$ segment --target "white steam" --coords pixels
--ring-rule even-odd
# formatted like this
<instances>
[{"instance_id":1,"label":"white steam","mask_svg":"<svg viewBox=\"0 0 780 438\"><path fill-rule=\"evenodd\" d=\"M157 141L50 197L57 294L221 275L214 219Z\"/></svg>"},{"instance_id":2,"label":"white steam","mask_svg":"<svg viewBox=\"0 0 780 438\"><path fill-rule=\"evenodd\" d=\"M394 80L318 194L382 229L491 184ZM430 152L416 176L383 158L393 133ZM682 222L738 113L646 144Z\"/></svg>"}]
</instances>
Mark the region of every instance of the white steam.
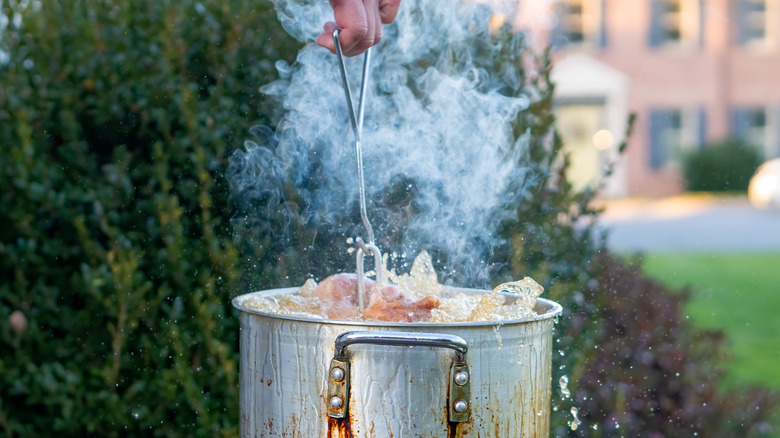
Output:
<instances>
[{"instance_id":1,"label":"white steam","mask_svg":"<svg viewBox=\"0 0 780 438\"><path fill-rule=\"evenodd\" d=\"M525 166L528 136L513 134L512 123L530 103L514 67L502 66L500 75L475 59L490 59L502 49L490 36L488 26L492 11L484 4L437 0L404 0L396 22L385 27L383 42L373 50L363 132L363 156L369 217L381 248L386 227L404 227L404 247L414 253L431 245L446 252L451 266L479 266L496 242L496 230L501 221L515 214L515 204L523 189L534 177ZM286 30L300 40L308 41L293 65L277 64L282 79L260 88L269 98L276 99L286 112L268 141L249 141L233 156L228 174L234 195L260 196L272 203L285 203L284 184L307 188L304 211L298 211L304 222L319 223L343 219L356 204L358 195L354 145L336 56L311 42L333 15L326 1L274 0L278 14ZM415 197L412 213L397 216L392 209L377 211L372 204L398 181L413 181ZM360 80L362 57L348 59L347 66L355 100ZM344 232L366 237L359 220ZM394 225L389 217L404 216L404 223ZM517 37L511 41L518 53L523 48ZM316 175L316 189L309 179Z\"/></svg>"}]
</instances>

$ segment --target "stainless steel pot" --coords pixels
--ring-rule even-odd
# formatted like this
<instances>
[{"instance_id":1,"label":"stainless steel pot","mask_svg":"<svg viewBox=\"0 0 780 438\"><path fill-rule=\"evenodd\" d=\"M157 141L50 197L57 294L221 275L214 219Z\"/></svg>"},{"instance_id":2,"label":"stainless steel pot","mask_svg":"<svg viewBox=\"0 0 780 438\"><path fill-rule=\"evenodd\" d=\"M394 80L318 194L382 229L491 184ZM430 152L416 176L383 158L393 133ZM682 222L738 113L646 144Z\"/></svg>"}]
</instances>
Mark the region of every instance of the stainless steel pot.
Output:
<instances>
[{"instance_id":1,"label":"stainless steel pot","mask_svg":"<svg viewBox=\"0 0 780 438\"><path fill-rule=\"evenodd\" d=\"M552 335L554 321L562 310L560 304L540 298L536 303L537 317L517 320L470 323L409 323L355 322L293 317L270 314L244 307L242 303L249 297L270 296L296 292L295 288L260 291L235 297L232 304L240 310L241 333L240 340L240 437L545 437L549 435ZM452 289L457 292L486 293L478 290Z\"/></svg>"}]
</instances>

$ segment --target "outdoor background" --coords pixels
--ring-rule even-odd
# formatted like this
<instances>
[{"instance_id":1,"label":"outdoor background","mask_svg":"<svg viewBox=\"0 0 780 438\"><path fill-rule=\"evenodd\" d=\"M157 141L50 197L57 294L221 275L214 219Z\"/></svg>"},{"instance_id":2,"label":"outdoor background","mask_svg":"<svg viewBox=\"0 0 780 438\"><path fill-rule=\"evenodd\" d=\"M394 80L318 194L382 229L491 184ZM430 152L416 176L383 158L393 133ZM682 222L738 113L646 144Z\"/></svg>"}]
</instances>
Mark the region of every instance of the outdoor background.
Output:
<instances>
[{"instance_id":1,"label":"outdoor background","mask_svg":"<svg viewBox=\"0 0 780 438\"><path fill-rule=\"evenodd\" d=\"M238 432L238 317L230 298L254 290L300 284L309 275L321 277L352 262L328 243L348 237L334 223L360 223L355 202L337 217L315 222L305 215L317 182L282 178L275 196L258 196L243 203L226 177L232 156L259 133L252 126L276 127L285 109L258 89L294 69L300 43L286 35L271 3L234 0L0 1L0 412L0 436L236 436ZM780 100L771 66L780 59L780 1L624 1L559 1L498 4L491 19L475 25L467 47L436 47L408 68L411 75L431 66L456 75L475 68L484 73L486 89L509 96L530 95L530 106L511 123L511 134L526 139L522 163L539 177L506 194L515 214L502 222L485 262L492 265L491 284L528 275L545 285L545 296L560 302L566 311L556 327L551 436L618 437L687 437L780 436L778 360L780 352L776 266L780 266L780 210L756 207L747 199L748 182L759 165L780 153ZM389 215L382 249L400 248L406 223L415 213L415 181L400 181L371 202ZM441 248L429 248L443 264L453 262ZM433 2L404 0L404 8L429 7ZM471 55L468 66L459 64L458 49Z\"/></svg>"}]
</instances>

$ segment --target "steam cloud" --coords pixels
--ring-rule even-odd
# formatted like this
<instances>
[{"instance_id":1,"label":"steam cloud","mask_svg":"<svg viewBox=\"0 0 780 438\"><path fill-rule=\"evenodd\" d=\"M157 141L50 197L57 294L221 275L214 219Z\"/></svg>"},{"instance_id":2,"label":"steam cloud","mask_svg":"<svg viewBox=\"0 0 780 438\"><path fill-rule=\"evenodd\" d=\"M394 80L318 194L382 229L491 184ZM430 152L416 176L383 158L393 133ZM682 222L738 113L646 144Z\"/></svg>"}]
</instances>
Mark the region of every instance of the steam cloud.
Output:
<instances>
[{"instance_id":1,"label":"steam cloud","mask_svg":"<svg viewBox=\"0 0 780 438\"><path fill-rule=\"evenodd\" d=\"M363 156L369 217L381 249L383 236L402 226L402 248L413 254L430 246L447 252L448 269L457 269L470 285L486 284L484 262L501 221L514 214L513 205L518 196L507 199L507 192L519 193L534 177L523 164L527 150L527 136L515 137L511 124L530 102L512 66L503 66L499 76L474 60L489 59L501 49L491 38L488 25L492 12L486 4L436 0L405 0L394 23L385 27L383 42L373 50L363 132ZM250 221L286 204L285 188L291 184L301 189L304 198L293 210L309 226L329 225L341 229L345 238L331 244L346 246L346 237L366 236L359 220L343 225L344 217L355 219L358 191L353 138L336 56L312 42L326 21L332 21L332 11L326 1L273 0L284 28L297 39L308 42L293 65L277 63L281 79L260 88L268 97L276 100L285 111L274 134L264 127L253 128L256 137L233 155L228 172L233 197L244 203L241 221ZM376 209L375 202L400 181L409 182L408 189L414 191L413 205ZM363 56L346 61L356 101ZM282 240L289 224L275 224L284 230L275 232L268 223L256 229L257 233L270 233ZM520 37L508 42L521 51ZM245 206L262 204L264 209L252 210ZM403 217L403 223L393 223L393 218Z\"/></svg>"}]
</instances>

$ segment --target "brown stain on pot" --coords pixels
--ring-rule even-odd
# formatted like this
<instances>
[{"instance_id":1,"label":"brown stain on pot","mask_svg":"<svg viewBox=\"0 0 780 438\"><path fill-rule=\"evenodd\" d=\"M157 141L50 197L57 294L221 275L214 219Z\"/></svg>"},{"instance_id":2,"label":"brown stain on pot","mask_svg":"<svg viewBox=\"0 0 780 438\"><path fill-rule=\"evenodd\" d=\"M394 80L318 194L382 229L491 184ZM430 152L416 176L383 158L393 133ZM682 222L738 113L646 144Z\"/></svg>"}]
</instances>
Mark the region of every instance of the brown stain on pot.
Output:
<instances>
[{"instance_id":1,"label":"brown stain on pot","mask_svg":"<svg viewBox=\"0 0 780 438\"><path fill-rule=\"evenodd\" d=\"M327 438L352 438L353 434L351 428L351 422L346 418L337 419L328 417L328 431Z\"/></svg>"},{"instance_id":2,"label":"brown stain on pot","mask_svg":"<svg viewBox=\"0 0 780 438\"><path fill-rule=\"evenodd\" d=\"M352 438L356 436L352 431L350 419L345 418L339 419L328 417L328 427L327 438ZM457 427L459 423L453 422L448 422L447 428L448 432L448 438L456 438L457 434ZM373 421L370 430L370 436L374 436L374 425Z\"/></svg>"}]
</instances>

